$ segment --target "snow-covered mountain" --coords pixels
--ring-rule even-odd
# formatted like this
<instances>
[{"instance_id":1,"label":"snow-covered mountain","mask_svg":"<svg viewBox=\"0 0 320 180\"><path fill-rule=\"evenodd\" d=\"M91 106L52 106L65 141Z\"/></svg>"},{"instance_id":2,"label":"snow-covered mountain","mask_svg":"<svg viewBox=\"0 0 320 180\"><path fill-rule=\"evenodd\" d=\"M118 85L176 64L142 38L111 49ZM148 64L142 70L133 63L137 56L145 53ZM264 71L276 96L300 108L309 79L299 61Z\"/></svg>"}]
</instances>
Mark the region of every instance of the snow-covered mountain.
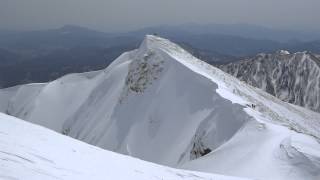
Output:
<instances>
[{"instance_id":1,"label":"snow-covered mountain","mask_svg":"<svg viewBox=\"0 0 320 180\"><path fill-rule=\"evenodd\" d=\"M312 111L286 103L256 88L249 86L224 72L194 57L178 46L165 39L153 36L147 36L139 49L124 54L117 59L105 70L80 74L72 74L46 84L31 84L0 90L0 111L49 128L64 134L100 147L117 152L160 164L221 174L259 179L286 179L299 180L303 179L318 180L320 176L320 146L318 142L320 137L320 115Z\"/></svg>"},{"instance_id":2,"label":"snow-covered mountain","mask_svg":"<svg viewBox=\"0 0 320 180\"><path fill-rule=\"evenodd\" d=\"M318 56L309 52L304 52L291 54L286 51L279 51L273 54L260 54L252 58L220 66L222 70L229 73L253 86L257 87L275 96L284 101L304 107L315 111L320 112L320 60Z\"/></svg>"},{"instance_id":3,"label":"snow-covered mountain","mask_svg":"<svg viewBox=\"0 0 320 180\"><path fill-rule=\"evenodd\" d=\"M27 180L54 180L58 179L69 180L103 180L107 179L128 180L148 180L152 179L167 180L209 180L213 179L218 180L240 180L243 178L235 178L223 176L175 169L158 165L108 151L101 149L59 134L50 130L46 129L0 113L0 179L9 180L16 180L20 179Z\"/></svg>"}]
</instances>

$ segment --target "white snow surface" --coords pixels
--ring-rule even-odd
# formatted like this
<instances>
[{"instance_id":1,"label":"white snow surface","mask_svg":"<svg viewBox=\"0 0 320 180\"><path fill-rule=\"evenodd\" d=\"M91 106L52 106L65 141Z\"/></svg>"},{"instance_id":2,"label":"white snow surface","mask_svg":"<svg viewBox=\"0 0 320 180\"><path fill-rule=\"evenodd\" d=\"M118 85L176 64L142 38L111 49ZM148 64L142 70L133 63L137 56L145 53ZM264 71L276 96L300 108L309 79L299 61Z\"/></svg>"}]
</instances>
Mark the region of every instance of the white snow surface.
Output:
<instances>
[{"instance_id":1,"label":"white snow surface","mask_svg":"<svg viewBox=\"0 0 320 180\"><path fill-rule=\"evenodd\" d=\"M0 111L49 128L75 138L103 148L149 161L170 166L221 174L258 179L269 179L316 180L320 179L320 115L312 111L283 102L272 96L256 88L247 85L218 69L194 57L178 46L168 40L148 35L139 49L123 54L107 68L99 72L69 75L47 84L26 85L7 89L0 90Z\"/></svg>"},{"instance_id":2,"label":"white snow surface","mask_svg":"<svg viewBox=\"0 0 320 180\"><path fill-rule=\"evenodd\" d=\"M175 169L162 166L105 150L93 146L57 133L39 126L28 123L16 118L0 113L0 179L7 180L55 180L59 179L64 180L153 180L240 180L243 178L235 178L217 175Z\"/></svg>"}]
</instances>

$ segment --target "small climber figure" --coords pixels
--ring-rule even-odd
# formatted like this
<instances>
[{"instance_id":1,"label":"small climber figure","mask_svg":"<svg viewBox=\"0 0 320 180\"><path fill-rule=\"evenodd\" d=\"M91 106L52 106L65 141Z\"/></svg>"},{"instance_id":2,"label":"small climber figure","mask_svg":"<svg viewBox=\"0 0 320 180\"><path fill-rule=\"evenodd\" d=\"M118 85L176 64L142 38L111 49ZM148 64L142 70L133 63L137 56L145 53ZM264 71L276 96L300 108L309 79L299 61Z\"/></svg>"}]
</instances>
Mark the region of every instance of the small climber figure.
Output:
<instances>
[{"instance_id":1,"label":"small climber figure","mask_svg":"<svg viewBox=\"0 0 320 180\"><path fill-rule=\"evenodd\" d=\"M255 104L251 104L250 106L250 104L246 104L246 106L254 109L256 108L256 105Z\"/></svg>"}]
</instances>

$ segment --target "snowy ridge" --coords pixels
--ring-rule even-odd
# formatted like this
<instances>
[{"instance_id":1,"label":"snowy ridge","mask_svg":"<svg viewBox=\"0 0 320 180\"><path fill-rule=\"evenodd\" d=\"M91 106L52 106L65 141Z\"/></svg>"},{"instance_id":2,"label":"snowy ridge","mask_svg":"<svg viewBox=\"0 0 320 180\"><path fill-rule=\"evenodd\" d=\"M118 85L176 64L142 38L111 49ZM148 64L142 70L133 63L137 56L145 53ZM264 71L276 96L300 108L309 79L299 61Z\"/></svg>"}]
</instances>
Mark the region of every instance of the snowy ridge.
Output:
<instances>
[{"instance_id":1,"label":"snowy ridge","mask_svg":"<svg viewBox=\"0 0 320 180\"><path fill-rule=\"evenodd\" d=\"M0 90L0 111L7 112L6 107L10 107L10 114L31 122L42 125L61 133L103 148L149 161L166 165L221 174L259 179L289 179L298 180L303 179L318 180L320 176L320 147L318 142L320 137L320 114L283 102L272 96L256 88L249 86L224 72L194 57L178 46L168 40L153 36L147 36L139 49L124 54L117 59L107 68L90 76L79 74L70 75L44 85L38 86L38 93L25 90L26 86L22 86L11 89Z\"/></svg>"},{"instance_id":2,"label":"snowy ridge","mask_svg":"<svg viewBox=\"0 0 320 180\"><path fill-rule=\"evenodd\" d=\"M112 179L127 180L131 179L148 180L194 180L198 179L205 180L240 180L243 178L235 178L217 175L175 169L158 165L152 163L146 162L127 156L121 155L98 148L56 133L46 129L0 113L0 179L11 180L23 179L26 180L49 180L53 179L74 180L93 180Z\"/></svg>"},{"instance_id":3,"label":"snowy ridge","mask_svg":"<svg viewBox=\"0 0 320 180\"><path fill-rule=\"evenodd\" d=\"M315 55L308 52L304 52L292 54L280 51L273 54L262 54L258 55L254 58L221 66L221 69L228 73L229 73L241 80L246 82L251 85L259 88L275 96L284 101L310 109L315 111L320 112L320 59Z\"/></svg>"},{"instance_id":4,"label":"snowy ridge","mask_svg":"<svg viewBox=\"0 0 320 180\"><path fill-rule=\"evenodd\" d=\"M241 82L218 69L194 57L177 45L159 38L155 40L149 40L149 44L150 49L158 49L165 50L170 56L195 72L209 79L218 85L217 93L223 97L235 103L244 105L253 104L258 108L256 109L268 117L264 118L271 122L284 125L303 133L311 135L320 139L320 131L314 127L320 127L320 122L317 121L320 119L320 114L298 108L282 102L271 96ZM295 113L293 117L288 117L288 111L291 111ZM307 125L309 122L311 126Z\"/></svg>"}]
</instances>

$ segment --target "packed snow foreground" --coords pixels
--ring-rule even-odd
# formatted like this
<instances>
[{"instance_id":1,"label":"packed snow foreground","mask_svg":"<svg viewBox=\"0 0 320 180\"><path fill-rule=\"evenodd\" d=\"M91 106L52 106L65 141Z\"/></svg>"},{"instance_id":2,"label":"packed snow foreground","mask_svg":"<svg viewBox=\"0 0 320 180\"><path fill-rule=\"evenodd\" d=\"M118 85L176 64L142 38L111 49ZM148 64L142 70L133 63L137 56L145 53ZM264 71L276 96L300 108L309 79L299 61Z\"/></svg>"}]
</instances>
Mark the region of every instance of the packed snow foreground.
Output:
<instances>
[{"instance_id":1,"label":"packed snow foreground","mask_svg":"<svg viewBox=\"0 0 320 180\"><path fill-rule=\"evenodd\" d=\"M158 165L108 151L95 147L74 139L64 136L52 131L0 113L0 179L9 180L55 180L59 179L78 180L172 180L241 180L243 179L229 177L175 169Z\"/></svg>"},{"instance_id":2,"label":"packed snow foreground","mask_svg":"<svg viewBox=\"0 0 320 180\"><path fill-rule=\"evenodd\" d=\"M107 68L101 71L68 75L50 83L40 84L31 84L0 90L0 111L5 113L48 128L77 139L105 149L139 158L148 161L173 167L247 178L260 179L320 180L320 114L306 109L283 102L268 94L256 88L247 85L228 74L197 59L178 46L168 40L153 36L147 36L138 50L125 53L117 59Z\"/></svg>"}]
</instances>

